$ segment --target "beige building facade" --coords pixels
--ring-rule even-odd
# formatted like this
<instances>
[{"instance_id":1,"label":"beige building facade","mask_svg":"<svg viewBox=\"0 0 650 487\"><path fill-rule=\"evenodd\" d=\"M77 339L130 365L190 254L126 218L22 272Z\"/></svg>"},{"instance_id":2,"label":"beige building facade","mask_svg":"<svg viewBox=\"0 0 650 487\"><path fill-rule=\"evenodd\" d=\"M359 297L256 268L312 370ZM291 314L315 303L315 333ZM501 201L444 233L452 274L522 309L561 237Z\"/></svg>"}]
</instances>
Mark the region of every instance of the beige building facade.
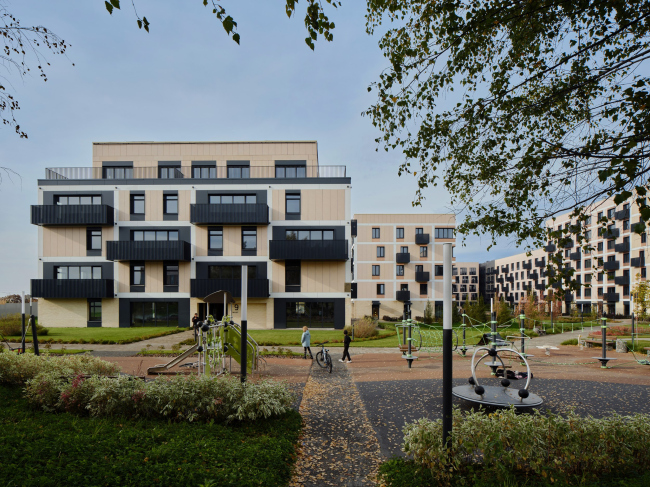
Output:
<instances>
[{"instance_id":1,"label":"beige building facade","mask_svg":"<svg viewBox=\"0 0 650 487\"><path fill-rule=\"evenodd\" d=\"M442 314L443 283L442 279L443 243L448 242L455 244L455 216L451 214L355 214L352 225L353 245L353 289L352 312L353 318L361 318L367 315L382 319L385 315L394 319L403 317L406 305L410 310L412 317L423 316L427 302L431 302L437 316Z\"/></svg>"},{"instance_id":2,"label":"beige building facade","mask_svg":"<svg viewBox=\"0 0 650 487\"><path fill-rule=\"evenodd\" d=\"M234 320L240 316L242 264L248 268L248 320L250 328L324 327L341 328L351 320L351 183L344 166L320 166L316 141L300 142L153 142L93 143L93 167L46 169L46 178L38 181L39 204L32 207L32 223L38 226L39 277L32 281L32 295L40 298L40 322L46 326L189 326L193 314L222 316L223 304L206 305L202 299L213 292L226 289L235 297Z\"/></svg>"}]
</instances>

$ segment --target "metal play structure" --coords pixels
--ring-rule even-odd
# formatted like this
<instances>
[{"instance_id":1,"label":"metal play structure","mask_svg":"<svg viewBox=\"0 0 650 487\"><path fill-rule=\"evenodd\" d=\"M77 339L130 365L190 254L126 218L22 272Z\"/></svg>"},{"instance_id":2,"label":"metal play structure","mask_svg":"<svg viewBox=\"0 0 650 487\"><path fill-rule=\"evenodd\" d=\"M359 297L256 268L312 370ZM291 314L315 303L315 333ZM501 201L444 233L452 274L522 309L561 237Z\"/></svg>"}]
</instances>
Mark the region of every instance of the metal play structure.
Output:
<instances>
[{"instance_id":1,"label":"metal play structure","mask_svg":"<svg viewBox=\"0 0 650 487\"><path fill-rule=\"evenodd\" d=\"M443 331L442 326L428 325L409 319L395 325L397 333L399 349L404 352L408 349L409 337L409 326L410 328L410 340L413 350L430 353L438 353L442 352L442 339ZM455 330L452 333L452 348L455 352L458 347L458 336Z\"/></svg>"}]
</instances>

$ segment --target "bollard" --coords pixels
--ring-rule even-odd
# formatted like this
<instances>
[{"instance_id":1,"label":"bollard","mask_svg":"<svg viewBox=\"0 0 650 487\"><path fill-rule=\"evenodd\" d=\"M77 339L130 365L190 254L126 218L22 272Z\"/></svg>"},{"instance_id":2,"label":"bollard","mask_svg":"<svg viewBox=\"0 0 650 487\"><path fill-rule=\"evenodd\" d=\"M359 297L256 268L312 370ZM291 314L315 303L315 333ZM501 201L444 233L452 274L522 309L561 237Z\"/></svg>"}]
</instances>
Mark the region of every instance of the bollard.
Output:
<instances>
[{"instance_id":1,"label":"bollard","mask_svg":"<svg viewBox=\"0 0 650 487\"><path fill-rule=\"evenodd\" d=\"M632 347L633 352L635 349L635 317L634 312L632 312L631 317L631 327Z\"/></svg>"},{"instance_id":2,"label":"bollard","mask_svg":"<svg viewBox=\"0 0 650 487\"><path fill-rule=\"evenodd\" d=\"M617 360L614 358L607 358L607 354L606 352L607 348L606 335L607 332L606 317L602 317L601 320L602 325L601 326L602 342L601 340L602 348L602 352L601 357L592 357L600 361L601 365L601 368L608 368L607 363L611 360Z\"/></svg>"},{"instance_id":3,"label":"bollard","mask_svg":"<svg viewBox=\"0 0 650 487\"><path fill-rule=\"evenodd\" d=\"M38 356L40 355L39 350L39 345L38 341L37 330L35 320L35 316L32 314L29 319L29 327L30 325L32 330L33 346L34 353L37 357Z\"/></svg>"},{"instance_id":4,"label":"bollard","mask_svg":"<svg viewBox=\"0 0 650 487\"><path fill-rule=\"evenodd\" d=\"M407 354L402 356L407 360L409 370L411 369L413 361L418 359L412 355L412 321L410 318L405 321L408 327L408 338L406 339L407 343L408 341ZM406 326L405 331L406 333Z\"/></svg>"},{"instance_id":5,"label":"bollard","mask_svg":"<svg viewBox=\"0 0 650 487\"><path fill-rule=\"evenodd\" d=\"M519 319L520 317L520 323L521 345L521 354L525 357L527 356L525 352L525 326L524 324L525 316L524 314L520 314Z\"/></svg>"},{"instance_id":6,"label":"bollard","mask_svg":"<svg viewBox=\"0 0 650 487\"><path fill-rule=\"evenodd\" d=\"M466 328L465 319L466 315L464 313L462 316L463 321L461 326L462 328L462 332L463 344L461 348L461 352L463 357L465 357L467 349L466 344Z\"/></svg>"}]
</instances>

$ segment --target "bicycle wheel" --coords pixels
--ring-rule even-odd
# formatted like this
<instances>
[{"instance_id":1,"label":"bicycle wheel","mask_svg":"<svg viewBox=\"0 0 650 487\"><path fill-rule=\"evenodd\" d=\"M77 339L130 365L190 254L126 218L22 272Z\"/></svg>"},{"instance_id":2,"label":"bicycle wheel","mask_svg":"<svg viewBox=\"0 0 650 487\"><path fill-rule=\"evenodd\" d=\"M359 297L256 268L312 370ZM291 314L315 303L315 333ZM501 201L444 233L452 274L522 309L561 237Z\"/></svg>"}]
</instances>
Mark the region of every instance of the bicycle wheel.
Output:
<instances>
[{"instance_id":1,"label":"bicycle wheel","mask_svg":"<svg viewBox=\"0 0 650 487\"><path fill-rule=\"evenodd\" d=\"M324 356L322 351L318 351L316 355L316 361L319 366L323 368L327 367L326 366L326 360Z\"/></svg>"},{"instance_id":2,"label":"bicycle wheel","mask_svg":"<svg viewBox=\"0 0 650 487\"><path fill-rule=\"evenodd\" d=\"M330 374L332 372L332 368L333 366L331 357L328 353L326 356L326 368L330 368L329 369Z\"/></svg>"}]
</instances>

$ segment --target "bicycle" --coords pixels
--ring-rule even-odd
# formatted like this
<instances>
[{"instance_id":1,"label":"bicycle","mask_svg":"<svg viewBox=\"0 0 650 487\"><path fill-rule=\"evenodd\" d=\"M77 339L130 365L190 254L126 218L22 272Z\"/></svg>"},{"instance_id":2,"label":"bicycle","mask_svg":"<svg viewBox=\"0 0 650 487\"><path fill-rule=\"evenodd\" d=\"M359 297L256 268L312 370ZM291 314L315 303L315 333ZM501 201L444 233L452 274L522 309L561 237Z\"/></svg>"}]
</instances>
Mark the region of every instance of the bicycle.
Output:
<instances>
[{"instance_id":1,"label":"bicycle","mask_svg":"<svg viewBox=\"0 0 650 487\"><path fill-rule=\"evenodd\" d=\"M317 346L321 346L321 351L317 352L316 357L316 361L320 367L325 369L329 368L329 372L332 373L332 359L328 349L325 348L324 345L329 342L324 342L320 344L314 344Z\"/></svg>"}]
</instances>

